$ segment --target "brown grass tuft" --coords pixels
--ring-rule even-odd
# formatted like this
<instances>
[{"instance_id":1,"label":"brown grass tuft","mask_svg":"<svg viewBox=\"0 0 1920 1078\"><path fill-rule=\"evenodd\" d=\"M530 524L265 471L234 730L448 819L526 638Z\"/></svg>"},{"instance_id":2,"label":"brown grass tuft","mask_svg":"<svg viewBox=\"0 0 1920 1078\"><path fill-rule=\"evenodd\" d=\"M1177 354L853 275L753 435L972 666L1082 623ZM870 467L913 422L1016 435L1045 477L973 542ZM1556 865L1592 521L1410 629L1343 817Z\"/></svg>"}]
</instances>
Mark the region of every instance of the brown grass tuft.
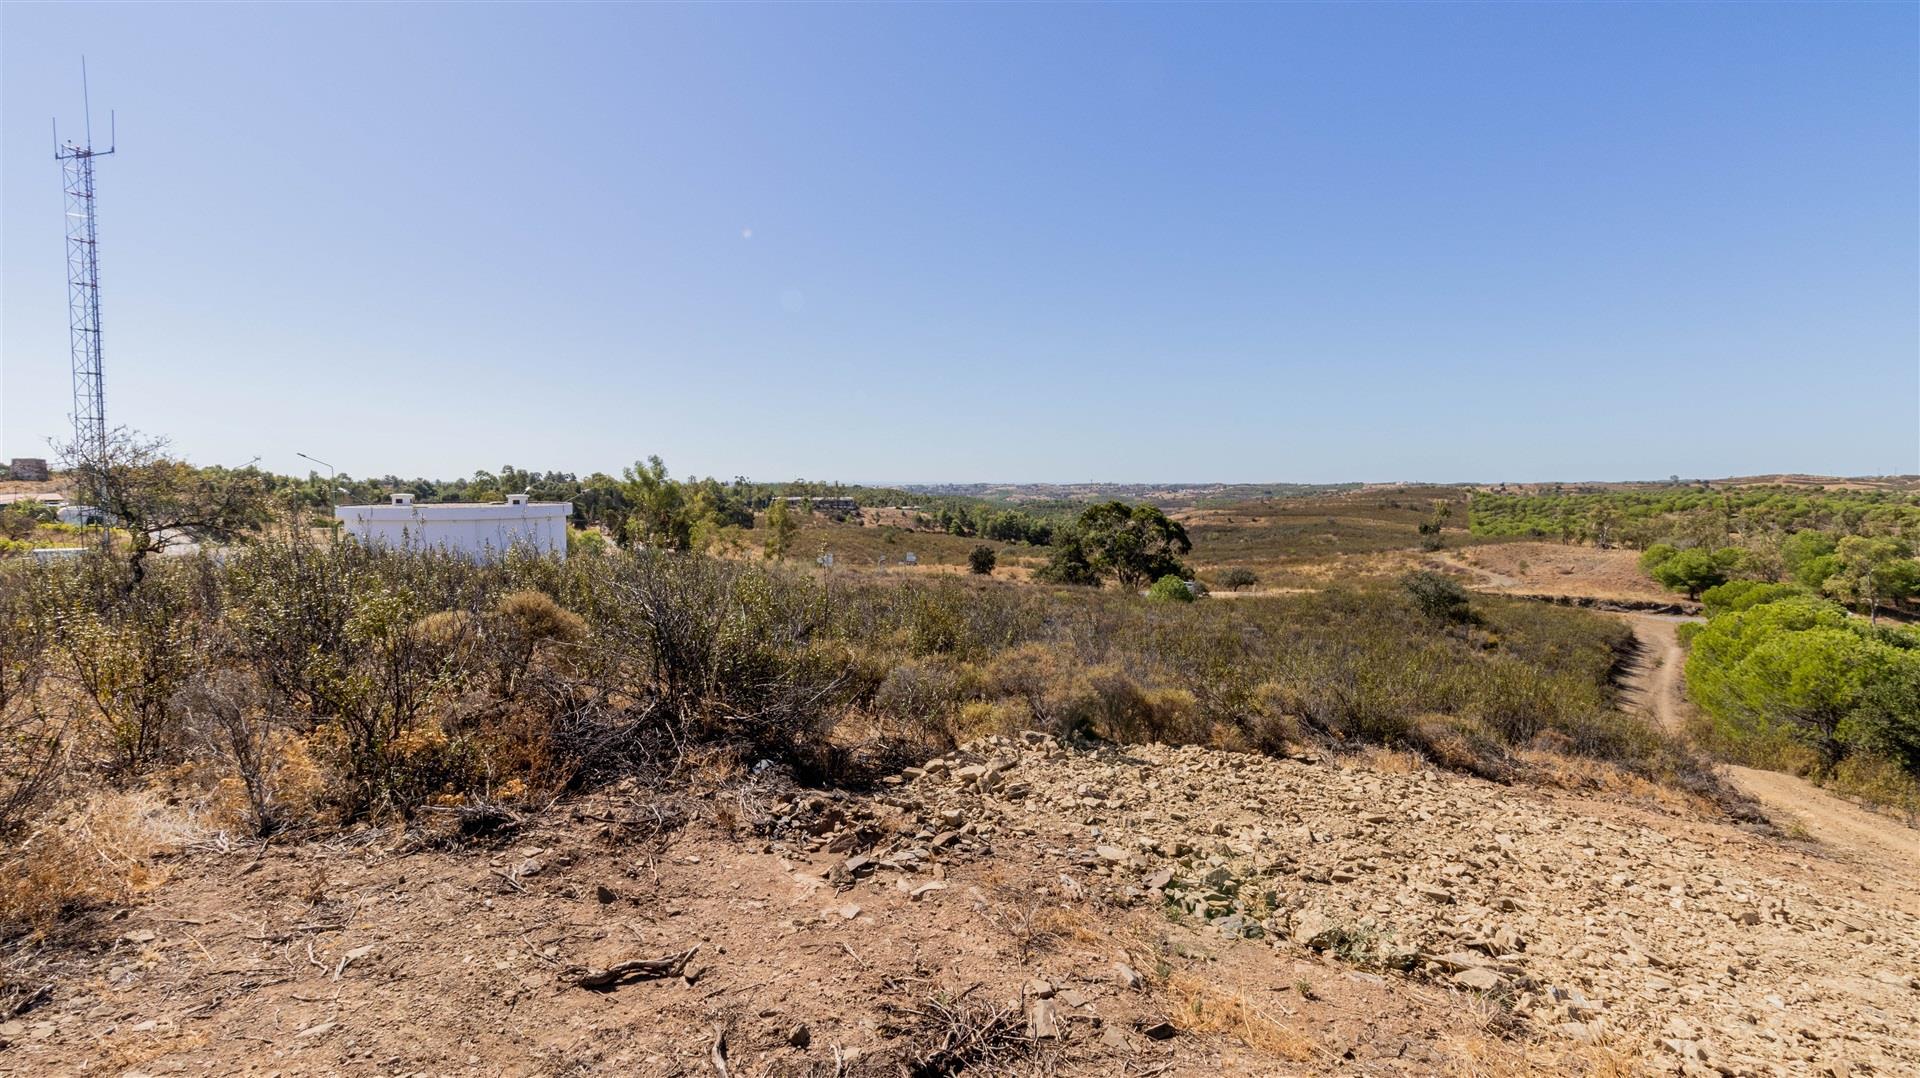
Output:
<instances>
[{"instance_id":1,"label":"brown grass tuft","mask_svg":"<svg viewBox=\"0 0 1920 1078\"><path fill-rule=\"evenodd\" d=\"M1218 1033L1231 1036L1252 1050L1294 1062L1307 1062L1319 1052L1318 1045L1309 1037L1290 1029L1250 1001L1243 993L1207 981L1191 973L1175 972L1167 979L1166 988L1171 1004L1171 1021L1178 1028L1195 1033Z\"/></svg>"},{"instance_id":2,"label":"brown grass tuft","mask_svg":"<svg viewBox=\"0 0 1920 1078\"><path fill-rule=\"evenodd\" d=\"M38 828L0 856L0 926L48 931L67 910L102 903L123 902L164 882L164 876L151 866L155 855L177 849L197 833L193 825L169 808L157 794L145 792L99 794Z\"/></svg>"}]
</instances>

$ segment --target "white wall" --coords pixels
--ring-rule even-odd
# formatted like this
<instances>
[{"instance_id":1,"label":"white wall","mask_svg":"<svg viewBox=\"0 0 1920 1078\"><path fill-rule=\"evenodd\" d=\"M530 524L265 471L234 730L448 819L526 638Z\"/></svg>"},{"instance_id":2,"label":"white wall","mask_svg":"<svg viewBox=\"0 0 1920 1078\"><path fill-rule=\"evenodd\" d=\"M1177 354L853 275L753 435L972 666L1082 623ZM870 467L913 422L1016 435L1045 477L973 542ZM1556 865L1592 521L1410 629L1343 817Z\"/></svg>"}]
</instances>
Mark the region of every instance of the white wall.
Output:
<instances>
[{"instance_id":1,"label":"white wall","mask_svg":"<svg viewBox=\"0 0 1920 1078\"><path fill-rule=\"evenodd\" d=\"M565 559L567 543L567 521L572 509L570 503L557 503L412 505L408 504L341 506L335 512L348 534L367 544L415 548L440 547L478 559L500 556L512 548L524 546L540 554Z\"/></svg>"}]
</instances>

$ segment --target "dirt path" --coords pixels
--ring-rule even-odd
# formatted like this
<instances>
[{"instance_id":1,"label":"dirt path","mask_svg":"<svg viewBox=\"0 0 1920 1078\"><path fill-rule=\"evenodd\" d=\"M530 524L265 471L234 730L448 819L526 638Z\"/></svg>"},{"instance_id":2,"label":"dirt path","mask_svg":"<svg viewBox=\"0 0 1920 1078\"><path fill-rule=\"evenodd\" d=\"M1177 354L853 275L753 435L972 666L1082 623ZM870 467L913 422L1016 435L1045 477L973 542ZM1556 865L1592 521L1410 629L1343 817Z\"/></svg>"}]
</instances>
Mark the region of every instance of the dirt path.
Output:
<instances>
[{"instance_id":1,"label":"dirt path","mask_svg":"<svg viewBox=\"0 0 1920 1078\"><path fill-rule=\"evenodd\" d=\"M1726 773L1739 790L1755 800L1782 826L1803 831L1834 854L1859 863L1899 889L1904 907L1920 911L1920 890L1913 881L1920 868L1920 832L1888 817L1873 813L1787 773L1728 765ZM1633 628L1643 648L1639 661L1626 677L1627 707L1648 715L1668 731L1684 733L1689 706L1681 690L1685 653L1678 640L1678 624L1702 619L1665 615L1620 614Z\"/></svg>"},{"instance_id":2,"label":"dirt path","mask_svg":"<svg viewBox=\"0 0 1920 1078\"><path fill-rule=\"evenodd\" d=\"M1647 715L1663 728L1676 734L1684 733L1686 703L1682 695L1681 676L1686 655L1678 640L1678 624L1703 619L1673 615L1639 614L1617 614L1632 627L1641 647L1639 660L1628 674L1625 684L1628 707Z\"/></svg>"}]
</instances>

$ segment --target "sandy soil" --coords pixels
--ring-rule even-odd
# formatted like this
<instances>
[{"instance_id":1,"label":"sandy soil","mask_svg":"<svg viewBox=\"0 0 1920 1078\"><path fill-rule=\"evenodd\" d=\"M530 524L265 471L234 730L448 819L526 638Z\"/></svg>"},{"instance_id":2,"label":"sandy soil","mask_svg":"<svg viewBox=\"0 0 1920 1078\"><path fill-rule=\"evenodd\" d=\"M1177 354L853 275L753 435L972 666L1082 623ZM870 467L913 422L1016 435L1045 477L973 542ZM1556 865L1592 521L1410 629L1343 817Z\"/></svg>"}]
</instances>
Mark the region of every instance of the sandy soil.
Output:
<instances>
[{"instance_id":1,"label":"sandy soil","mask_svg":"<svg viewBox=\"0 0 1920 1078\"><path fill-rule=\"evenodd\" d=\"M1445 561L1472 574L1478 587L1489 591L1645 601L1672 602L1678 597L1660 588L1639 569L1637 551L1542 542L1514 542L1482 545L1446 553Z\"/></svg>"}]
</instances>

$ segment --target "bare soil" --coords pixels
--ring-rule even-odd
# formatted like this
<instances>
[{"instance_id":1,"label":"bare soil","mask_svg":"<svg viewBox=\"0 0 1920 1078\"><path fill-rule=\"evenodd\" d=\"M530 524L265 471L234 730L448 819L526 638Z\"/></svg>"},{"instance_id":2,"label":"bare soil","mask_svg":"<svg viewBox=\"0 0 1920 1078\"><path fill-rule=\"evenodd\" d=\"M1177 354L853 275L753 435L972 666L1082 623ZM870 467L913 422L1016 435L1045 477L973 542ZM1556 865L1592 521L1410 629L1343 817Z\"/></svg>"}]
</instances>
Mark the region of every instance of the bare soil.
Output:
<instances>
[{"instance_id":1,"label":"bare soil","mask_svg":"<svg viewBox=\"0 0 1920 1078\"><path fill-rule=\"evenodd\" d=\"M0 1073L856 1075L944 1074L1902 1074L1920 1071L1920 931L1913 875L1872 848L1789 840L1655 799L1515 789L1440 772L1391 753L1337 762L1282 760L1195 748L1068 749L1040 737L985 740L867 795L804 791L767 779L666 799L636 791L577 800L495 841L448 846L385 830L265 848L198 833L153 866L163 876L132 909L88 913L63 940L12 951L7 980L48 987L44 1002L0 1025ZM685 955L666 975L600 984L595 972Z\"/></svg>"},{"instance_id":2,"label":"bare soil","mask_svg":"<svg viewBox=\"0 0 1920 1078\"><path fill-rule=\"evenodd\" d=\"M1476 587L1492 592L1554 595L1615 600L1671 602L1676 594L1663 590L1640 570L1637 551L1544 542L1513 542L1482 545L1446 553L1445 562L1471 573Z\"/></svg>"}]
</instances>

